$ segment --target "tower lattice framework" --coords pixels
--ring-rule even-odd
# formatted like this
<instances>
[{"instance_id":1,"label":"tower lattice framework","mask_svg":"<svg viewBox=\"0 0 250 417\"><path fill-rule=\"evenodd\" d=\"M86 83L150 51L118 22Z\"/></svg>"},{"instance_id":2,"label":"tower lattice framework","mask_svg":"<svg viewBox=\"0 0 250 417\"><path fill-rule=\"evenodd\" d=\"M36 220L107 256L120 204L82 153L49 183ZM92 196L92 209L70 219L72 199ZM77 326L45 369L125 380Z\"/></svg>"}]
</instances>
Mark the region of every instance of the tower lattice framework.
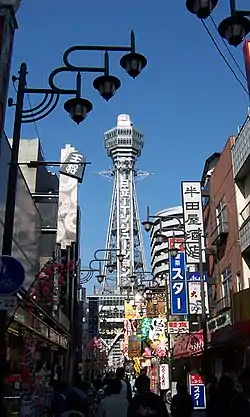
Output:
<instances>
[{"instance_id":1,"label":"tower lattice framework","mask_svg":"<svg viewBox=\"0 0 250 417\"><path fill-rule=\"evenodd\" d=\"M131 282L131 276L146 271L146 265L141 230L135 184L135 178L139 176L144 177L148 174L135 168L136 159L141 155L141 151L143 147L143 135L134 127L129 115L122 114L117 117L117 126L104 133L105 139L105 146L108 156L112 159L113 167L105 174L114 181L112 198L106 242L106 248L112 250L108 253L109 260L104 265L104 272L106 279L103 285L103 291L108 293L114 291L119 294L124 293L125 289ZM118 262L116 248L124 255L124 259L122 263ZM110 272L107 266L110 262L116 266L114 271Z\"/></svg>"}]
</instances>

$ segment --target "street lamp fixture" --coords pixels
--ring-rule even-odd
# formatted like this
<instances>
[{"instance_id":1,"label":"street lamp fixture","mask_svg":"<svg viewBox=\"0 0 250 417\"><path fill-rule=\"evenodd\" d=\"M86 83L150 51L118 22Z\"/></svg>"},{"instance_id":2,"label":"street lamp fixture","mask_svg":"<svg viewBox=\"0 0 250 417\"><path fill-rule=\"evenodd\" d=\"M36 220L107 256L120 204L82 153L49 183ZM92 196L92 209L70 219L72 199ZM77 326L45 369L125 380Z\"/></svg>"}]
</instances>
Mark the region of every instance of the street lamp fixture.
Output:
<instances>
[{"instance_id":1,"label":"street lamp fixture","mask_svg":"<svg viewBox=\"0 0 250 417\"><path fill-rule=\"evenodd\" d=\"M105 275L101 273L97 275L96 276L97 280L99 284L102 284L105 279Z\"/></svg>"},{"instance_id":2,"label":"street lamp fixture","mask_svg":"<svg viewBox=\"0 0 250 417\"><path fill-rule=\"evenodd\" d=\"M173 247L169 249L170 256L174 258L176 258L179 252L179 249L177 247Z\"/></svg>"},{"instance_id":3,"label":"street lamp fixture","mask_svg":"<svg viewBox=\"0 0 250 417\"><path fill-rule=\"evenodd\" d=\"M67 100L64 105L64 107L65 111L68 112L72 120L78 125L85 119L88 113L92 110L93 106L91 102L89 100L78 97Z\"/></svg>"},{"instance_id":4,"label":"street lamp fixture","mask_svg":"<svg viewBox=\"0 0 250 417\"><path fill-rule=\"evenodd\" d=\"M189 12L193 13L194 14L199 18L201 19L205 19L209 17L213 10L217 5L218 4L218 0L186 0L186 6Z\"/></svg>"},{"instance_id":5,"label":"street lamp fixture","mask_svg":"<svg viewBox=\"0 0 250 417\"><path fill-rule=\"evenodd\" d=\"M250 20L247 18L250 17L250 10L236 10L236 0L229 0L230 8L230 16L225 18L218 26L218 32L222 38L226 39L230 45L237 47L244 39L250 31ZM214 9L218 5L218 0L186 0L186 6L189 12L194 14L201 19L205 19L209 17Z\"/></svg>"},{"instance_id":6,"label":"street lamp fixture","mask_svg":"<svg viewBox=\"0 0 250 417\"><path fill-rule=\"evenodd\" d=\"M237 14L237 11L235 14L228 17L223 20L218 27L218 31L221 37L226 39L230 45L235 46L235 47L239 46L250 31L250 21L247 17L243 16L245 15Z\"/></svg>"},{"instance_id":7,"label":"street lamp fixture","mask_svg":"<svg viewBox=\"0 0 250 417\"><path fill-rule=\"evenodd\" d=\"M167 238L166 236L161 233L157 233L156 238L156 242L159 244L161 244L165 242Z\"/></svg>"},{"instance_id":8,"label":"street lamp fixture","mask_svg":"<svg viewBox=\"0 0 250 417\"><path fill-rule=\"evenodd\" d=\"M147 64L147 60L144 56L140 54L135 52L135 39L133 31L131 34L131 52L123 56L120 61L120 64L132 78L136 78L141 72L145 67Z\"/></svg>"},{"instance_id":9,"label":"street lamp fixture","mask_svg":"<svg viewBox=\"0 0 250 417\"><path fill-rule=\"evenodd\" d=\"M125 255L123 253L119 252L117 255L117 257L120 263L122 263L124 259Z\"/></svg>"}]
</instances>

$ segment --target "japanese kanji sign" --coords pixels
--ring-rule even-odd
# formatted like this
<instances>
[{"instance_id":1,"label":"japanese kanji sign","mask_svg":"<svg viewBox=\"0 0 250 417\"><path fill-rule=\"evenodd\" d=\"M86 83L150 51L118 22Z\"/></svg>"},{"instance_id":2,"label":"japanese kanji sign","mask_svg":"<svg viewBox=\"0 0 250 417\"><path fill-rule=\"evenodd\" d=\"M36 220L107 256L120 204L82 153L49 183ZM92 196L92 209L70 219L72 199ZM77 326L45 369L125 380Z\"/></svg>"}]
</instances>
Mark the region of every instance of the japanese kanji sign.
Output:
<instances>
[{"instance_id":1,"label":"japanese kanji sign","mask_svg":"<svg viewBox=\"0 0 250 417\"><path fill-rule=\"evenodd\" d=\"M169 321L167 324L168 333L171 334L189 333L189 322L187 321Z\"/></svg>"},{"instance_id":2,"label":"japanese kanji sign","mask_svg":"<svg viewBox=\"0 0 250 417\"><path fill-rule=\"evenodd\" d=\"M169 365L167 364L160 364L159 369L160 385L160 389L162 390L166 390L170 388L169 373Z\"/></svg>"},{"instance_id":3,"label":"japanese kanji sign","mask_svg":"<svg viewBox=\"0 0 250 417\"><path fill-rule=\"evenodd\" d=\"M200 273L198 272L188 272L187 275L188 294L189 298L189 312L190 314L194 314L201 315L202 313L202 305L201 284L201 280ZM204 289L205 297L206 313L209 314L208 288L206 275L204 273Z\"/></svg>"},{"instance_id":4,"label":"japanese kanji sign","mask_svg":"<svg viewBox=\"0 0 250 417\"><path fill-rule=\"evenodd\" d=\"M202 204L201 187L200 182L196 181L197 182L182 182L182 198L183 202L184 224L185 231L186 237L185 245L186 249L186 262L190 264L199 264L199 233L201 234L201 238L202 246L201 244L202 256L204 264L206 260L205 253L205 243L204 234L203 215Z\"/></svg>"},{"instance_id":5,"label":"japanese kanji sign","mask_svg":"<svg viewBox=\"0 0 250 417\"><path fill-rule=\"evenodd\" d=\"M200 409L206 409L206 396L205 385L202 376L198 374L189 374L188 381L189 379L189 392L193 400L194 410Z\"/></svg>"},{"instance_id":6,"label":"japanese kanji sign","mask_svg":"<svg viewBox=\"0 0 250 417\"><path fill-rule=\"evenodd\" d=\"M85 164L86 160L85 156L80 153L81 152L74 151L69 154L66 159L63 165L61 165L59 172L64 175L77 179L80 183L82 182L85 169Z\"/></svg>"},{"instance_id":7,"label":"japanese kanji sign","mask_svg":"<svg viewBox=\"0 0 250 417\"><path fill-rule=\"evenodd\" d=\"M171 302L171 315L184 315L188 314L187 291L186 271L185 252L179 252L176 257L170 256L170 280Z\"/></svg>"}]
</instances>

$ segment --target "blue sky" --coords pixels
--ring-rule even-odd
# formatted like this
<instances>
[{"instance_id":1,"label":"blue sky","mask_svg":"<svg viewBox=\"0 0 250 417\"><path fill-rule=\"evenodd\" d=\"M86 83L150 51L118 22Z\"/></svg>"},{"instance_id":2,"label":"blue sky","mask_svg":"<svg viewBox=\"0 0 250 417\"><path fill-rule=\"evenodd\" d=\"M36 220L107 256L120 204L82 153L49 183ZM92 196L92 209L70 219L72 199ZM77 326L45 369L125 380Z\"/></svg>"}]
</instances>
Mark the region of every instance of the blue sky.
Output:
<instances>
[{"instance_id":1,"label":"blue sky","mask_svg":"<svg viewBox=\"0 0 250 417\"><path fill-rule=\"evenodd\" d=\"M111 72L121 79L122 87L114 98L107 104L92 88L93 75L87 74L84 79L84 96L93 102L93 110L87 119L78 127L71 121L63 109L63 99L54 113L38 124L39 133L46 158L50 160L58 160L60 148L69 142L83 152L92 163L87 170L84 182L80 187L79 196L82 213L82 258L85 265L91 260L96 249L104 247L111 198L112 184L95 173L111 166L111 162L105 154L103 132L116 124L117 114L129 113L136 127L145 134L145 146L137 166L154 174L142 182L137 187L141 219L145 216L146 204L150 205L152 213L181 203L180 182L184 180L200 180L205 160L211 153L221 150L228 136L237 132L237 127L242 124L246 116L249 99L221 59L199 20L186 11L184 0L146 2L130 0L125 2L110 0L103 1L65 0L23 0L18 16L19 28L16 33L12 66L12 73L16 73L21 62L25 61L28 66L28 86L38 88L47 86L47 77L51 70L61 65L62 51L74 44L128 45L130 29L135 30L137 50L147 56L148 65L139 78L132 80L119 66L120 54L111 54ZM102 64L102 56L98 53L83 53L74 57L76 64L90 66ZM228 15L228 0L220 0L213 17L218 22ZM23 126L22 138L33 138L37 136L34 125ZM8 110L6 129L7 135L12 136L13 110ZM60 78L60 85L69 88L73 85L73 78L68 75ZM240 65L244 67L241 47L232 50ZM238 0L238 6L246 9L249 5L248 0ZM208 22L224 51L223 45L213 28ZM148 247L148 238L144 236L145 246ZM37 103L36 98L32 97L32 103Z\"/></svg>"}]
</instances>

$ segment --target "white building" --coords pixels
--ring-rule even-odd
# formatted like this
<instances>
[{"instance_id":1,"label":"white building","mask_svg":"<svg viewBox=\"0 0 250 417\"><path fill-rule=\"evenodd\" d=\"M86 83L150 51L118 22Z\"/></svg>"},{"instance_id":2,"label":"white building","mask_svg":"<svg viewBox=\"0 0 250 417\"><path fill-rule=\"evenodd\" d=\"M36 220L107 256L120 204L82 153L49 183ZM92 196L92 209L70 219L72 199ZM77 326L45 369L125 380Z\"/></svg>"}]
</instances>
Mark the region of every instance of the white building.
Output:
<instances>
[{"instance_id":1,"label":"white building","mask_svg":"<svg viewBox=\"0 0 250 417\"><path fill-rule=\"evenodd\" d=\"M87 297L89 303L89 332L92 337L99 337L104 343L106 347L106 351L108 358L108 363L109 369L115 369L120 366L123 366L124 360L124 356L122 350L122 344L124 337L123 333L124 321L124 308L125 296L121 295L95 295ZM92 307L90 307L91 303Z\"/></svg>"},{"instance_id":2,"label":"white building","mask_svg":"<svg viewBox=\"0 0 250 417\"><path fill-rule=\"evenodd\" d=\"M181 223L183 223L183 210L182 206L179 206L171 208L165 209L155 214L160 218L156 218L150 235L151 259L152 272L155 278L158 278L164 275L168 275L169 268L168 259L168 242L167 238L163 243L157 243L157 235L161 228L161 234L165 235L168 238L174 237L179 237L183 235L183 231L176 229L180 223L177 219L180 219Z\"/></svg>"}]
</instances>

